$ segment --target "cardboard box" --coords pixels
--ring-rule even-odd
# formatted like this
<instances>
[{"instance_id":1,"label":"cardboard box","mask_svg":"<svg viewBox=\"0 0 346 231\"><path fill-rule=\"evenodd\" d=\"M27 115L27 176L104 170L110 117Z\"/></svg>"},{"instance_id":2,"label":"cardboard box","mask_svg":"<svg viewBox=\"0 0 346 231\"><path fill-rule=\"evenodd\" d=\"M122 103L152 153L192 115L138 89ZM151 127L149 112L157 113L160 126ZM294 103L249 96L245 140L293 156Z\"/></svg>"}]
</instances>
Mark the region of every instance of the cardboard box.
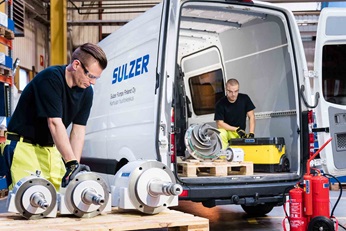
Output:
<instances>
[{"instance_id":1,"label":"cardboard box","mask_svg":"<svg viewBox=\"0 0 346 231\"><path fill-rule=\"evenodd\" d=\"M7 28L8 26L8 18L7 14L0 12L0 25L1 25Z\"/></svg>"}]
</instances>

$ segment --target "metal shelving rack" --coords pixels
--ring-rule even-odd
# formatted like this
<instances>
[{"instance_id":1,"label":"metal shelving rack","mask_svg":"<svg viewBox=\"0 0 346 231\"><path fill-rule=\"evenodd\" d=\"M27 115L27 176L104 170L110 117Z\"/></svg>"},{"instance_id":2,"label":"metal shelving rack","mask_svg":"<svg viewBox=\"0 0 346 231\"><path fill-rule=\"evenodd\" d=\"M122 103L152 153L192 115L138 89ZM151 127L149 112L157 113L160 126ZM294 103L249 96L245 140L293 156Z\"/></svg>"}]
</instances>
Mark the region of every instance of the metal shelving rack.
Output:
<instances>
[{"instance_id":1,"label":"metal shelving rack","mask_svg":"<svg viewBox=\"0 0 346 231\"><path fill-rule=\"evenodd\" d=\"M10 91L11 87L13 83L13 58L12 60L13 52L13 40L15 36L14 33L13 9L13 0L5 0L0 2L3 4L7 4L7 21L4 26L2 22L0 25L0 44L4 45L7 50L6 54L2 57L2 61L0 65L0 82L4 83L4 90L5 114L8 118L11 114Z\"/></svg>"}]
</instances>

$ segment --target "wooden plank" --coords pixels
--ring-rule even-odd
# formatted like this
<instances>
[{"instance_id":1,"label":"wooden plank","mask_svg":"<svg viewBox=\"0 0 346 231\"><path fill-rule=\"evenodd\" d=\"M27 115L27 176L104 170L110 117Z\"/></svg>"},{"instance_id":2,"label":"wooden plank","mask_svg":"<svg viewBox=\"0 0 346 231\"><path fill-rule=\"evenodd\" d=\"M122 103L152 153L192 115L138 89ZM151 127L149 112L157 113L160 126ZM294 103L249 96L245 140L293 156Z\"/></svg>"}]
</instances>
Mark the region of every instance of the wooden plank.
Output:
<instances>
[{"instance_id":1,"label":"wooden plank","mask_svg":"<svg viewBox=\"0 0 346 231\"><path fill-rule=\"evenodd\" d=\"M5 198L8 194L8 189L4 189L0 190L0 198Z\"/></svg>"},{"instance_id":2,"label":"wooden plank","mask_svg":"<svg viewBox=\"0 0 346 231\"><path fill-rule=\"evenodd\" d=\"M339 191L340 190L339 183L335 182L337 183L331 183L330 186L330 190L333 191ZM344 191L346 188L346 183L341 183L341 186Z\"/></svg>"},{"instance_id":3,"label":"wooden plank","mask_svg":"<svg viewBox=\"0 0 346 231\"><path fill-rule=\"evenodd\" d=\"M253 162L225 162L227 161L219 162L198 162L182 161L177 163L178 165L178 173L180 176L187 177L213 176L218 176L218 177L222 176L235 175L253 175Z\"/></svg>"},{"instance_id":4,"label":"wooden plank","mask_svg":"<svg viewBox=\"0 0 346 231\"><path fill-rule=\"evenodd\" d=\"M106 231L129 230L156 229L168 228L168 230L193 231L209 231L209 219L198 217L193 215L173 210L167 209L158 214L150 215L141 213L137 211L126 212L113 208L112 212L91 218L80 218L70 215L59 216L55 218L45 218L37 220L27 220L18 214L8 213L0 214L0 231L4 230L8 231L12 230L49 231L73 231L78 230L89 231Z\"/></svg>"}]
</instances>

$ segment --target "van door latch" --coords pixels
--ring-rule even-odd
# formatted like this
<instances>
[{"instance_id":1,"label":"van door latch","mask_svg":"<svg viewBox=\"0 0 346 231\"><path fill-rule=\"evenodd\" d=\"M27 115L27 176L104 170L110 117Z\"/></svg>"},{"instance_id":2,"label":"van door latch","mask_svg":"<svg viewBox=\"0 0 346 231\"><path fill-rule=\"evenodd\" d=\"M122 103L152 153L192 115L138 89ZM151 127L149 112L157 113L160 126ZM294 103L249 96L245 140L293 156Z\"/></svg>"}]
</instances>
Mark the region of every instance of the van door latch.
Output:
<instances>
[{"instance_id":1,"label":"van door latch","mask_svg":"<svg viewBox=\"0 0 346 231\"><path fill-rule=\"evenodd\" d=\"M160 126L160 130L162 133L164 137L166 134L166 125L163 123L161 123Z\"/></svg>"}]
</instances>

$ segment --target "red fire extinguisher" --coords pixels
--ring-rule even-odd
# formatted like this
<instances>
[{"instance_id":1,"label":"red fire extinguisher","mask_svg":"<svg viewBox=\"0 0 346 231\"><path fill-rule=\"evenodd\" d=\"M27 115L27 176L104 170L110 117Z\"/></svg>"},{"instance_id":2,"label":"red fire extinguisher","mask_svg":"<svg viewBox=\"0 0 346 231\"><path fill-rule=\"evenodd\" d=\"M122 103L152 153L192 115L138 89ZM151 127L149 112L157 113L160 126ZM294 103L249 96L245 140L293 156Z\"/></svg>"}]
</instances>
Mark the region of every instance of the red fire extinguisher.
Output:
<instances>
[{"instance_id":1,"label":"red fire extinguisher","mask_svg":"<svg viewBox=\"0 0 346 231\"><path fill-rule=\"evenodd\" d=\"M312 203L313 202L312 197L312 186L311 182L312 180L312 176L309 174L305 174L303 180L304 178L304 212L306 216L311 216L313 212Z\"/></svg>"},{"instance_id":2,"label":"red fire extinguisher","mask_svg":"<svg viewBox=\"0 0 346 231\"><path fill-rule=\"evenodd\" d=\"M290 230L293 231L306 231L307 223L307 219L304 215L303 206L303 196L304 190L301 188L297 187L289 191L289 210L290 214L289 219ZM284 225L285 219L283 223L284 230L286 230Z\"/></svg>"},{"instance_id":3,"label":"red fire extinguisher","mask_svg":"<svg viewBox=\"0 0 346 231\"><path fill-rule=\"evenodd\" d=\"M285 231L286 231L285 220L289 219L290 231L303 231L310 230L311 223L323 221L325 223L330 226L332 226L332 222L329 217L330 216L329 201L329 181L327 177L321 176L320 172L314 175L310 173L310 164L311 160L315 158L319 153L332 139L331 137L313 156L311 156L307 162L307 173L303 176L304 182L304 187L302 188L298 186L296 188L289 190L289 200L290 212L289 216L287 215L283 221L283 227Z\"/></svg>"},{"instance_id":4,"label":"red fire extinguisher","mask_svg":"<svg viewBox=\"0 0 346 231\"><path fill-rule=\"evenodd\" d=\"M328 178L320 175L316 175L318 176L313 176L311 180L313 192L312 195L312 209L313 213L311 218L313 218L317 216L323 216L328 217L330 216L329 191L329 182Z\"/></svg>"}]
</instances>

